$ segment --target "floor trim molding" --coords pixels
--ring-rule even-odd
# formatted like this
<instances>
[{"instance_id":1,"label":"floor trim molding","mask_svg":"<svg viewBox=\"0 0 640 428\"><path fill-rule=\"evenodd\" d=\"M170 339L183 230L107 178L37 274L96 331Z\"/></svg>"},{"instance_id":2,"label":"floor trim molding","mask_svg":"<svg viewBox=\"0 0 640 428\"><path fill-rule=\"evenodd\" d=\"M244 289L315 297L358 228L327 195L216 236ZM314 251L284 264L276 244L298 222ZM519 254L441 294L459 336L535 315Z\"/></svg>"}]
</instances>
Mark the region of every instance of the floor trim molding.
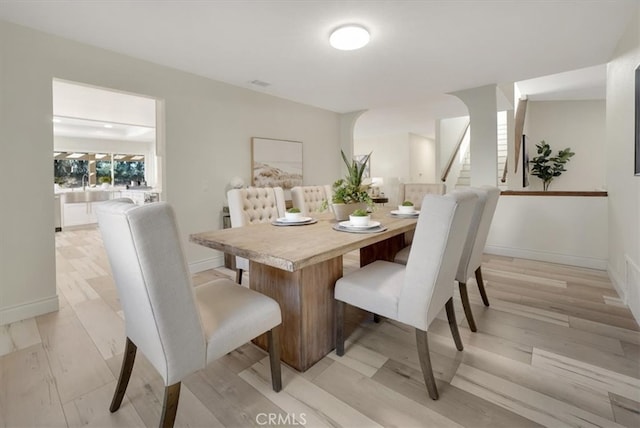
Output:
<instances>
[{"instance_id":1,"label":"floor trim molding","mask_svg":"<svg viewBox=\"0 0 640 428\"><path fill-rule=\"evenodd\" d=\"M490 254L548 262L601 270L607 270L608 264L608 260L555 253L509 247L495 246L486 246L484 252Z\"/></svg>"},{"instance_id":2,"label":"floor trim molding","mask_svg":"<svg viewBox=\"0 0 640 428\"><path fill-rule=\"evenodd\" d=\"M218 256L193 262L188 264L189 265L189 269L192 274L219 267L224 266L224 255Z\"/></svg>"},{"instance_id":3,"label":"floor trim molding","mask_svg":"<svg viewBox=\"0 0 640 428\"><path fill-rule=\"evenodd\" d=\"M59 303L58 296L55 295L48 298L38 300L0 309L0 325L4 325L52 312L59 311Z\"/></svg>"}]
</instances>

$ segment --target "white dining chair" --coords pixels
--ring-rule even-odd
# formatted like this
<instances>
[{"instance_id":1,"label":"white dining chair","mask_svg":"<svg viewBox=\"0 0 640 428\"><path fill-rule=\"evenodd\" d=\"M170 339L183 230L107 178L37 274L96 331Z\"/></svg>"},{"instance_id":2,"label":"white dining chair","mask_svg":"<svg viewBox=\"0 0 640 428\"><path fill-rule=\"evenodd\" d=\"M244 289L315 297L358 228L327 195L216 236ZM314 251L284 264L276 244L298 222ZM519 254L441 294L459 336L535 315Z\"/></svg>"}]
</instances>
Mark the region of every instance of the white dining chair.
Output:
<instances>
[{"instance_id":1,"label":"white dining chair","mask_svg":"<svg viewBox=\"0 0 640 428\"><path fill-rule=\"evenodd\" d=\"M325 204L327 208L331 202L329 198L331 197L327 192L328 185L323 185L321 186L296 186L291 189L292 203L293 207L300 209L304 216L308 216L317 213L325 211Z\"/></svg>"},{"instance_id":2,"label":"white dining chair","mask_svg":"<svg viewBox=\"0 0 640 428\"><path fill-rule=\"evenodd\" d=\"M473 221L467 241L465 245L456 277L457 282L458 281L462 304L469 327L471 331L476 332L477 328L473 315L468 295L467 284L468 279L475 275L476 280L481 297L484 305L488 307L490 304L485 289L481 270L482 258L488 235L500 194L500 189L494 186L481 186L469 188L469 190L475 192L479 197L477 213Z\"/></svg>"},{"instance_id":3,"label":"white dining chair","mask_svg":"<svg viewBox=\"0 0 640 428\"><path fill-rule=\"evenodd\" d=\"M268 188L248 187L250 188L235 189L229 190L227 195L231 225L232 228L261 223L269 223L277 219L285 216L285 201L283 189L279 187ZM245 258L236 256L236 282L241 285L243 272L249 270L249 261Z\"/></svg>"},{"instance_id":4,"label":"white dining chair","mask_svg":"<svg viewBox=\"0 0 640 428\"><path fill-rule=\"evenodd\" d=\"M482 257L488 234L500 193L499 188L493 186L469 187L467 190L475 193L478 197L478 201L475 207L474 212L456 276L459 286L461 301L470 330L476 333L477 327L471 309L466 282L470 277L475 274L476 279L481 297L485 306L489 306L489 302L483 282L481 270ZM394 262L406 265L411 251L411 246L407 246L395 255Z\"/></svg>"},{"instance_id":5,"label":"white dining chair","mask_svg":"<svg viewBox=\"0 0 640 428\"><path fill-rule=\"evenodd\" d=\"M336 352L338 356L344 355L344 317L345 303L411 326L415 328L419 360L429 395L434 400L438 399L438 393L430 361L427 332L431 323L440 311L445 308L456 348L461 351L463 347L459 334L452 302L455 276L477 198L473 192L457 191L444 196L428 195L423 199L423 210L418 219L412 251L406 266L393 262L378 260L340 278L336 283L334 296L336 300Z\"/></svg>"},{"instance_id":6,"label":"white dining chair","mask_svg":"<svg viewBox=\"0 0 640 428\"><path fill-rule=\"evenodd\" d=\"M437 194L442 195L446 193L446 185L443 183L399 183L398 204L402 204L402 202L408 200L414 203L415 209L421 209L423 198L428 194Z\"/></svg>"},{"instance_id":7,"label":"white dining chair","mask_svg":"<svg viewBox=\"0 0 640 428\"><path fill-rule=\"evenodd\" d=\"M138 206L122 200L102 203L97 209L98 222L125 318L126 342L121 370L110 408L111 413L119 409L131 375L137 350L140 349L163 379L165 387L160 427L173 427L177 409L182 379L261 334L267 333L273 390L277 392L281 389L279 334L281 315L280 307L273 299L222 278L193 288L189 270L183 251L174 212L169 204L162 202Z\"/></svg>"}]
</instances>

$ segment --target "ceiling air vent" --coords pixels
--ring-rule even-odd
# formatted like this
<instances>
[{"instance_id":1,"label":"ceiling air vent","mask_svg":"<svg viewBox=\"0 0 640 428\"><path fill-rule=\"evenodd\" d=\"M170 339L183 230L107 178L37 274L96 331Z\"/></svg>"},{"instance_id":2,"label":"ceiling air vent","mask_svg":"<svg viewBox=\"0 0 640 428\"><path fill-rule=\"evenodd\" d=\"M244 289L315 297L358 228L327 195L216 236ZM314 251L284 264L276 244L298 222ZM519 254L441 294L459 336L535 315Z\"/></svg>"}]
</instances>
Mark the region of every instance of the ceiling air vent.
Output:
<instances>
[{"instance_id":1,"label":"ceiling air vent","mask_svg":"<svg viewBox=\"0 0 640 428\"><path fill-rule=\"evenodd\" d=\"M271 85L270 83L259 80L255 79L257 80L252 80L250 83L257 86L263 87L267 87Z\"/></svg>"}]
</instances>

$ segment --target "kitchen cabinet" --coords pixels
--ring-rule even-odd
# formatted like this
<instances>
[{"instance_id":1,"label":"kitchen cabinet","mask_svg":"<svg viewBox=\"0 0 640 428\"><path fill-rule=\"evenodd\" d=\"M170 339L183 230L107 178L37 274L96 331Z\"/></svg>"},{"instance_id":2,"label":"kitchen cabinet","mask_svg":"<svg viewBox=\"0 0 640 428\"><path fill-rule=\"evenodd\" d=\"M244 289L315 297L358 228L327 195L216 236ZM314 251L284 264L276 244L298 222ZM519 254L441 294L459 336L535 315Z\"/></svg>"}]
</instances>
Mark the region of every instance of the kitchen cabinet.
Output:
<instances>
[{"instance_id":1,"label":"kitchen cabinet","mask_svg":"<svg viewBox=\"0 0 640 428\"><path fill-rule=\"evenodd\" d=\"M97 219L95 211L95 207L104 202L92 202L65 203L63 206L62 217L62 228L73 226L92 224L97 223Z\"/></svg>"}]
</instances>

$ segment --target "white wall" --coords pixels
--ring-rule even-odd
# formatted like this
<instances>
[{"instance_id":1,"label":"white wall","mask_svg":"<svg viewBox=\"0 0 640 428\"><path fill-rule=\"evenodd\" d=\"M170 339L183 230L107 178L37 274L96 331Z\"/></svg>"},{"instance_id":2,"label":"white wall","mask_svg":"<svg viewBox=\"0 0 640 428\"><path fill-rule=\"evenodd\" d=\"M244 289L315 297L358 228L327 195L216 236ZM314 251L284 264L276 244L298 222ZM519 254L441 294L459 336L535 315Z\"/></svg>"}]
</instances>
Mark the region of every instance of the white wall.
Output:
<instances>
[{"instance_id":1,"label":"white wall","mask_svg":"<svg viewBox=\"0 0 640 428\"><path fill-rule=\"evenodd\" d=\"M606 186L605 168L606 150L606 127L605 123L606 107L604 100L570 101L533 101L529 100L527 108L524 132L528 137L528 144L527 151L531 160L537 155L535 145L544 140L550 145L554 155L560 150L569 147L575 154L566 165L567 171L552 181L548 190L603 190ZM529 179L530 185L528 190L542 190L542 182L538 177L530 175Z\"/></svg>"},{"instance_id":2,"label":"white wall","mask_svg":"<svg viewBox=\"0 0 640 428\"><path fill-rule=\"evenodd\" d=\"M390 204L396 204L397 187L399 182L408 182L410 179L410 157L409 138L408 133L399 133L401 134L385 135L374 137L354 138L354 154L367 154L371 152L371 175L377 177L382 177L384 180L384 185L380 188L390 200Z\"/></svg>"},{"instance_id":3,"label":"white wall","mask_svg":"<svg viewBox=\"0 0 640 428\"><path fill-rule=\"evenodd\" d=\"M619 43L612 59L607 65L606 131L607 151L606 166L607 185L609 196L609 273L619 292L633 312L636 319L640 321L640 177L634 176L634 94L636 90L634 82L634 73L640 62L640 5L638 7Z\"/></svg>"},{"instance_id":4,"label":"white wall","mask_svg":"<svg viewBox=\"0 0 640 428\"><path fill-rule=\"evenodd\" d=\"M49 35L0 21L0 138L3 159L1 196L3 203L10 201L12 209L1 208L0 265L0 324L50 311L56 309L53 196L52 175L52 79L56 78L153 97L161 101L165 114L165 124L158 123L158 135L166 135L166 146L158 148L163 155L164 195L175 208L185 245L188 261L196 268L222 264L221 254L186 242L190 233L221 227L220 213L224 199L224 189L230 177L241 176L249 184L251 175L250 154L251 136L303 141L304 181L314 183L329 183L340 175L340 115L327 111L214 81L147 62Z\"/></svg>"},{"instance_id":5,"label":"white wall","mask_svg":"<svg viewBox=\"0 0 640 428\"><path fill-rule=\"evenodd\" d=\"M487 253L600 269L605 270L607 263L607 198L601 197L520 196L509 196L501 195L497 206L485 249Z\"/></svg>"},{"instance_id":6,"label":"white wall","mask_svg":"<svg viewBox=\"0 0 640 428\"><path fill-rule=\"evenodd\" d=\"M470 126L470 154L472 162L472 167L470 173L470 182L472 186L488 185L497 186L497 103L497 85L487 85L451 93L463 101L469 110Z\"/></svg>"},{"instance_id":7,"label":"white wall","mask_svg":"<svg viewBox=\"0 0 640 428\"><path fill-rule=\"evenodd\" d=\"M409 132L410 178L410 182L432 183L436 183L436 155L435 140L415 134Z\"/></svg>"}]
</instances>

